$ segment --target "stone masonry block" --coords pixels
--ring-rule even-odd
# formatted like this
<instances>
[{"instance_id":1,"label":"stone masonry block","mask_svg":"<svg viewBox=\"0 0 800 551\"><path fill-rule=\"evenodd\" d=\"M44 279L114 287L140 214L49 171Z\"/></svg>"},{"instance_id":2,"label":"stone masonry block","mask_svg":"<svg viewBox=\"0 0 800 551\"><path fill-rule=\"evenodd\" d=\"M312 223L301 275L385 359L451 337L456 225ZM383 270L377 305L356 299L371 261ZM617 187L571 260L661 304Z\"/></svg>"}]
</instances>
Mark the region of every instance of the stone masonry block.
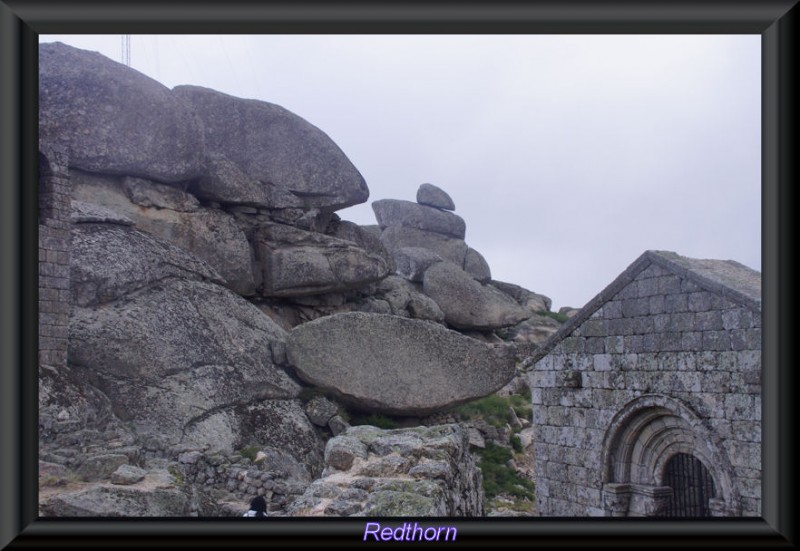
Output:
<instances>
[{"instance_id":1,"label":"stone masonry block","mask_svg":"<svg viewBox=\"0 0 800 551\"><path fill-rule=\"evenodd\" d=\"M712 309L711 294L704 291L699 292L693 292L688 294L688 307L691 312L705 312Z\"/></svg>"},{"instance_id":2,"label":"stone masonry block","mask_svg":"<svg viewBox=\"0 0 800 551\"><path fill-rule=\"evenodd\" d=\"M638 281L632 281L617 293L613 298L617 300L633 299L638 297Z\"/></svg>"},{"instance_id":3,"label":"stone masonry block","mask_svg":"<svg viewBox=\"0 0 800 551\"><path fill-rule=\"evenodd\" d=\"M688 312L688 296L685 294L667 294L665 297L665 312L669 313Z\"/></svg>"},{"instance_id":4,"label":"stone masonry block","mask_svg":"<svg viewBox=\"0 0 800 551\"><path fill-rule=\"evenodd\" d=\"M730 394L725 397L725 418L732 420L753 420L755 416L754 412L755 406L753 397L749 395L735 394Z\"/></svg>"},{"instance_id":5,"label":"stone masonry block","mask_svg":"<svg viewBox=\"0 0 800 551\"><path fill-rule=\"evenodd\" d=\"M682 333L678 332L668 332L663 334L661 349L662 352L676 352L682 350Z\"/></svg>"},{"instance_id":6,"label":"stone masonry block","mask_svg":"<svg viewBox=\"0 0 800 551\"><path fill-rule=\"evenodd\" d=\"M608 333L608 321L604 319L589 319L581 327L583 330L583 335L587 337L605 337Z\"/></svg>"},{"instance_id":7,"label":"stone masonry block","mask_svg":"<svg viewBox=\"0 0 800 551\"><path fill-rule=\"evenodd\" d=\"M623 300L622 305L623 317L630 318L649 315L649 298L632 298Z\"/></svg>"},{"instance_id":8,"label":"stone masonry block","mask_svg":"<svg viewBox=\"0 0 800 551\"><path fill-rule=\"evenodd\" d=\"M665 295L657 295L649 297L649 311L650 315L661 314L665 312Z\"/></svg>"},{"instance_id":9,"label":"stone masonry block","mask_svg":"<svg viewBox=\"0 0 800 551\"><path fill-rule=\"evenodd\" d=\"M729 332L725 331L703 331L703 349L711 351L720 351L731 350L731 340Z\"/></svg>"},{"instance_id":10,"label":"stone masonry block","mask_svg":"<svg viewBox=\"0 0 800 551\"><path fill-rule=\"evenodd\" d=\"M605 351L605 339L598 337L592 337L586 339L584 349L585 353L590 354L603 354Z\"/></svg>"},{"instance_id":11,"label":"stone masonry block","mask_svg":"<svg viewBox=\"0 0 800 551\"><path fill-rule=\"evenodd\" d=\"M579 353L584 351L584 338L571 336L564 339L560 343L563 349L564 353L568 354L573 353Z\"/></svg>"},{"instance_id":12,"label":"stone masonry block","mask_svg":"<svg viewBox=\"0 0 800 551\"><path fill-rule=\"evenodd\" d=\"M611 300L603 305L603 317L608 320L622 318L622 300Z\"/></svg>"},{"instance_id":13,"label":"stone masonry block","mask_svg":"<svg viewBox=\"0 0 800 551\"><path fill-rule=\"evenodd\" d=\"M615 319L609 320L608 329L609 335L614 336L623 336L630 335L634 334L633 325L630 319L621 318L619 319Z\"/></svg>"},{"instance_id":14,"label":"stone masonry block","mask_svg":"<svg viewBox=\"0 0 800 551\"><path fill-rule=\"evenodd\" d=\"M643 279L638 279L638 292L637 294L639 298L648 297L659 294L659 278L647 278Z\"/></svg>"},{"instance_id":15,"label":"stone masonry block","mask_svg":"<svg viewBox=\"0 0 800 551\"><path fill-rule=\"evenodd\" d=\"M697 284L690 280L686 279L681 279L681 291L685 293L697 292L703 290Z\"/></svg>"},{"instance_id":16,"label":"stone masonry block","mask_svg":"<svg viewBox=\"0 0 800 551\"><path fill-rule=\"evenodd\" d=\"M594 370L599 372L608 371L612 370L611 361L611 354L596 354L593 359L593 364Z\"/></svg>"},{"instance_id":17,"label":"stone masonry block","mask_svg":"<svg viewBox=\"0 0 800 551\"><path fill-rule=\"evenodd\" d=\"M699 312L695 314L695 326L697 330L708 331L719 331L723 330L723 326L722 313L717 310L704 312Z\"/></svg>"},{"instance_id":18,"label":"stone masonry block","mask_svg":"<svg viewBox=\"0 0 800 551\"><path fill-rule=\"evenodd\" d=\"M605 338L605 351L609 353L622 353L624 350L624 338L620 336L611 336Z\"/></svg>"},{"instance_id":19,"label":"stone masonry block","mask_svg":"<svg viewBox=\"0 0 800 551\"><path fill-rule=\"evenodd\" d=\"M663 277L658 278L659 292L661 294L667 295L670 294L681 293L681 278L677 276L673 275L661 276Z\"/></svg>"},{"instance_id":20,"label":"stone masonry block","mask_svg":"<svg viewBox=\"0 0 800 551\"><path fill-rule=\"evenodd\" d=\"M702 350L702 332L696 331L689 331L681 333L681 350L686 351L698 351Z\"/></svg>"}]
</instances>

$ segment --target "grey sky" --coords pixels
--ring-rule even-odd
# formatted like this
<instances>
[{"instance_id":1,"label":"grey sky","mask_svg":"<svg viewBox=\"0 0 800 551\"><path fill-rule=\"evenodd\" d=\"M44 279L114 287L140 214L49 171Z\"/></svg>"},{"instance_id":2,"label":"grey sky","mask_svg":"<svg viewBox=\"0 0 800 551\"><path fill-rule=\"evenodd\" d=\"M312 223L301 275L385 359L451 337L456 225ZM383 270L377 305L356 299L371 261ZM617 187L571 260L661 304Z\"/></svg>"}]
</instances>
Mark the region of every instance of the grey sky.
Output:
<instances>
[{"instance_id":1,"label":"grey sky","mask_svg":"<svg viewBox=\"0 0 800 551\"><path fill-rule=\"evenodd\" d=\"M135 35L131 37L131 66L171 87L184 83L205 86L230 94L280 104L320 128L336 142L365 177L371 193L369 202L385 198L414 200L419 183L430 182L449 192L467 225L466 241L486 257L494 277L552 297L554 309L564 305L581 306L599 292L646 249L672 250L686 256L735 260L761 270L760 91L760 35L630 35L322 36L197 36ZM120 36L42 36L42 43L57 40L121 60ZM376 223L369 203L339 212L342 218L362 224Z\"/></svg>"}]
</instances>

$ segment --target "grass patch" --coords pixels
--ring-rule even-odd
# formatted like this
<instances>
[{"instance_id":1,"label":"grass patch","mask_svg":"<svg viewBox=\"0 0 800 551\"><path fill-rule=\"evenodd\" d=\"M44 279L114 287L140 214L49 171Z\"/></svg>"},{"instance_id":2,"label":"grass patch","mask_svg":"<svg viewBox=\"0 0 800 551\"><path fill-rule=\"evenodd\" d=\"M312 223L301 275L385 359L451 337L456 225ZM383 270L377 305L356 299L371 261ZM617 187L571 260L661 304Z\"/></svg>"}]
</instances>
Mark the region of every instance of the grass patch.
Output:
<instances>
[{"instance_id":1,"label":"grass patch","mask_svg":"<svg viewBox=\"0 0 800 551\"><path fill-rule=\"evenodd\" d=\"M167 471L175 478L176 482L180 485L184 485L186 481L185 475L182 470L177 464L171 464L167 467Z\"/></svg>"},{"instance_id":2,"label":"grass patch","mask_svg":"<svg viewBox=\"0 0 800 551\"><path fill-rule=\"evenodd\" d=\"M560 323L564 323L570 319L566 314L556 312L546 311L537 311L536 314L552 318Z\"/></svg>"},{"instance_id":3,"label":"grass patch","mask_svg":"<svg viewBox=\"0 0 800 551\"><path fill-rule=\"evenodd\" d=\"M502 493L508 494L518 498L534 500L534 483L530 480L521 477L506 464L512 457L512 452L506 448L492 444L488 444L485 449L481 449L477 451L480 458L479 465L483 474L483 486L487 499L491 499Z\"/></svg>"},{"instance_id":4,"label":"grass patch","mask_svg":"<svg viewBox=\"0 0 800 551\"><path fill-rule=\"evenodd\" d=\"M491 425L499 428L510 422L510 415L509 408L512 408L518 417L527 419L531 416L530 393L529 389L527 395L517 394L506 397L492 395L457 407L453 412L463 420L473 420L482 419Z\"/></svg>"}]
</instances>

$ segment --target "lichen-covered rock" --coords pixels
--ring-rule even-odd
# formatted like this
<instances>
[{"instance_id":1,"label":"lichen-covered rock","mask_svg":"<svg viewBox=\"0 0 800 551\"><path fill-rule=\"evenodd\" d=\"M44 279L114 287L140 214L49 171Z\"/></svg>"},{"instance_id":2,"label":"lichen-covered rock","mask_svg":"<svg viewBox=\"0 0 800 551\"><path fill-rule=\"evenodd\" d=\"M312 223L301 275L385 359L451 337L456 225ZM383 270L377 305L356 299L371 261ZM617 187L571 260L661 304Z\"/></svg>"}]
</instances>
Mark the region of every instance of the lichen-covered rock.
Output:
<instances>
[{"instance_id":1,"label":"lichen-covered rock","mask_svg":"<svg viewBox=\"0 0 800 551\"><path fill-rule=\"evenodd\" d=\"M283 224L265 223L259 227L254 238L257 261L263 274L263 295L270 297L293 297L337 292L360 287L383 278L390 272L387 262L380 254L370 252L358 246L354 242L304 230Z\"/></svg>"},{"instance_id":2,"label":"lichen-covered rock","mask_svg":"<svg viewBox=\"0 0 800 551\"><path fill-rule=\"evenodd\" d=\"M326 467L322 478L314 482L299 499L292 504L287 512L294 516L482 516L485 511L481 472L469 451L469 437L464 425L441 425L406 429L384 430L369 426L352 427L343 434L330 440L326 452Z\"/></svg>"},{"instance_id":3,"label":"lichen-covered rock","mask_svg":"<svg viewBox=\"0 0 800 551\"><path fill-rule=\"evenodd\" d=\"M203 129L194 112L163 85L131 68L116 62L98 53L79 49L56 42L39 45L39 132L41 141L66 145L70 166L93 172L139 176L167 183L182 182L198 177L202 173L205 147Z\"/></svg>"},{"instance_id":4,"label":"lichen-covered rock","mask_svg":"<svg viewBox=\"0 0 800 551\"><path fill-rule=\"evenodd\" d=\"M263 182L253 178L244 173L237 164L231 161L222 154L210 154L207 159L204 174L191 187L193 194L204 200L217 202L230 205L249 205L267 208L291 208L304 207L303 199L280 187L268 182Z\"/></svg>"},{"instance_id":5,"label":"lichen-covered rock","mask_svg":"<svg viewBox=\"0 0 800 551\"><path fill-rule=\"evenodd\" d=\"M488 283L491 279L491 271L487 262L481 254L472 248L469 248L466 254L464 266L464 270L476 280L482 283Z\"/></svg>"},{"instance_id":6,"label":"lichen-covered rock","mask_svg":"<svg viewBox=\"0 0 800 551\"><path fill-rule=\"evenodd\" d=\"M508 329L508 335L510 339L516 342L524 342L528 343L541 344L557 331L561 324L552 318L534 313L531 317Z\"/></svg>"},{"instance_id":7,"label":"lichen-covered rock","mask_svg":"<svg viewBox=\"0 0 800 551\"><path fill-rule=\"evenodd\" d=\"M515 370L513 358L491 347L434 323L388 315L353 312L329 316L297 326L290 332L287 342L287 357L301 378L311 384L333 391L343 400L363 409L403 415L426 414L490 394L503 386L513 377Z\"/></svg>"},{"instance_id":8,"label":"lichen-covered rock","mask_svg":"<svg viewBox=\"0 0 800 551\"><path fill-rule=\"evenodd\" d=\"M337 414L338 409L336 405L322 396L316 396L305 405L305 412L313 424L320 426L326 426L332 417Z\"/></svg>"},{"instance_id":9,"label":"lichen-covered rock","mask_svg":"<svg viewBox=\"0 0 800 551\"><path fill-rule=\"evenodd\" d=\"M274 208L297 206L294 198L300 198L305 207L324 207L332 211L365 202L369 194L366 182L339 147L322 131L300 117L277 105L261 101L237 98L210 89L194 86L179 86L173 89L173 94L193 106L204 125L206 145L209 154L223 155L238 166L242 173L266 186L273 186L288 193L273 196ZM241 202L242 198L238 191L224 196L224 190L218 190L221 200L228 202ZM292 201L285 203L279 199L292 197Z\"/></svg>"},{"instance_id":10,"label":"lichen-covered rock","mask_svg":"<svg viewBox=\"0 0 800 551\"><path fill-rule=\"evenodd\" d=\"M372 207L381 228L400 226L400 227L413 228L425 231L437 233L460 239L465 238L466 226L464 220L457 215L436 208L407 201L392 199L385 199L372 202Z\"/></svg>"},{"instance_id":11,"label":"lichen-covered rock","mask_svg":"<svg viewBox=\"0 0 800 551\"><path fill-rule=\"evenodd\" d=\"M189 517L192 510L192 500L187 492L179 487L176 480L170 476L171 482L122 486L108 483L90 486L84 489L61 493L40 504L43 517Z\"/></svg>"},{"instance_id":12,"label":"lichen-covered rock","mask_svg":"<svg viewBox=\"0 0 800 551\"><path fill-rule=\"evenodd\" d=\"M70 220L73 224L92 223L98 223L115 224L125 226L133 226L133 220L112 210L101 206L81 201L73 200L71 204Z\"/></svg>"},{"instance_id":13,"label":"lichen-covered rock","mask_svg":"<svg viewBox=\"0 0 800 551\"><path fill-rule=\"evenodd\" d=\"M394 251L394 258L396 265L396 270L397 274L410 281L421 282L425 271L432 265L443 260L439 255L428 249L420 247L400 247Z\"/></svg>"},{"instance_id":14,"label":"lichen-covered rock","mask_svg":"<svg viewBox=\"0 0 800 551\"><path fill-rule=\"evenodd\" d=\"M230 214L218 209L191 206L193 202L185 192L174 190L168 195L154 183L138 180L133 188L128 178L96 175L76 170L70 171L73 199L105 207L132 220L136 228L177 246L205 261L222 277L227 287L239 294L246 296L254 294L255 290L251 249L246 237Z\"/></svg>"},{"instance_id":15,"label":"lichen-covered rock","mask_svg":"<svg viewBox=\"0 0 800 551\"><path fill-rule=\"evenodd\" d=\"M72 230L72 258L70 276L70 288L73 304L82 307L106 303L169 278L177 278L222 283L221 277L204 262L176 246L127 227L110 224L85 224L75 225Z\"/></svg>"},{"instance_id":16,"label":"lichen-covered rock","mask_svg":"<svg viewBox=\"0 0 800 551\"><path fill-rule=\"evenodd\" d=\"M510 297L490 285L483 285L471 277L464 271L449 263L439 263L429 268L425 273L423 281L423 291L437 303L445 314L445 319L448 324L460 329L490 330L514 325L529 317L530 313L525 311Z\"/></svg>"},{"instance_id":17,"label":"lichen-covered rock","mask_svg":"<svg viewBox=\"0 0 800 551\"><path fill-rule=\"evenodd\" d=\"M86 289L101 290L106 303L95 306L91 299L75 305L70 322L69 360L78 377L90 379L114 403L115 414L132 425L141 434L155 435L166 444L193 443L231 449L238 440L259 426L255 420L247 431L248 407L268 408L273 435L260 441L267 445L285 433L298 435L315 433L297 400L299 386L275 363L272 350L282 347L286 333L255 306L221 286L200 279L205 265L201 261L185 262L187 255L174 254L169 246L127 227L104 225L76 227L79 247L71 255L72 268ZM142 273L127 274L121 269L101 269L95 265L102 258L96 252L110 242L114 253ZM165 271L162 263L177 260L187 268ZM318 445L310 435L302 453Z\"/></svg>"},{"instance_id":18,"label":"lichen-covered rock","mask_svg":"<svg viewBox=\"0 0 800 551\"><path fill-rule=\"evenodd\" d=\"M399 226L392 226L384 229L380 236L381 242L391 254L403 247L413 247L426 249L438 255L443 259L449 261L459 267L463 267L468 247L464 240L434 232L426 231L414 228Z\"/></svg>"},{"instance_id":19,"label":"lichen-covered rock","mask_svg":"<svg viewBox=\"0 0 800 551\"><path fill-rule=\"evenodd\" d=\"M111 474L111 480L112 484L121 485L131 485L141 481L145 478L146 472L144 469L126 464L123 464Z\"/></svg>"},{"instance_id":20,"label":"lichen-covered rock","mask_svg":"<svg viewBox=\"0 0 800 551\"><path fill-rule=\"evenodd\" d=\"M491 280L492 285L513 298L524 308L533 313L549 312L553 301L547 296L530 291L518 285L496 280Z\"/></svg>"}]
</instances>

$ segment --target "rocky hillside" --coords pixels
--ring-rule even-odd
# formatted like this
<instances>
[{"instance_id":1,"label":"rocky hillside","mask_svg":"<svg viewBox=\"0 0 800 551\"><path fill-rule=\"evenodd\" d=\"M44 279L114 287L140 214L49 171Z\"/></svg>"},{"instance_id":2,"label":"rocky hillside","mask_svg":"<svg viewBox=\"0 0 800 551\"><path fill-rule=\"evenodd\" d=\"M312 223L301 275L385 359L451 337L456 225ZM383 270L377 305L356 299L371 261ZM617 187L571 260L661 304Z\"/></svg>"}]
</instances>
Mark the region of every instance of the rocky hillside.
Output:
<instances>
[{"instance_id":1,"label":"rocky hillside","mask_svg":"<svg viewBox=\"0 0 800 551\"><path fill-rule=\"evenodd\" d=\"M494 281L485 258L465 242L466 226L449 194L432 184L419 185L417 201L383 200L372 203L378 225L363 227L341 219L336 211L368 200L369 188L358 170L324 132L280 106L192 86L168 88L99 54L56 43L40 45L40 141L66 151L71 191L70 306L68 365L40 369L40 478L43 515L239 515L250 496L267 495L272 514L413 514L482 515L485 511L481 472L468 449L486 449L487 438L525 463L525 447L512 438L530 423L513 415L495 426L458 412L459 406L509 388L521 396L515 377L519 363L559 325L548 298L509 283ZM390 430L349 426L385 422L406 428ZM418 496L406 507L395 504L400 492ZM347 465L339 450L347 448L354 459Z\"/></svg>"}]
</instances>

